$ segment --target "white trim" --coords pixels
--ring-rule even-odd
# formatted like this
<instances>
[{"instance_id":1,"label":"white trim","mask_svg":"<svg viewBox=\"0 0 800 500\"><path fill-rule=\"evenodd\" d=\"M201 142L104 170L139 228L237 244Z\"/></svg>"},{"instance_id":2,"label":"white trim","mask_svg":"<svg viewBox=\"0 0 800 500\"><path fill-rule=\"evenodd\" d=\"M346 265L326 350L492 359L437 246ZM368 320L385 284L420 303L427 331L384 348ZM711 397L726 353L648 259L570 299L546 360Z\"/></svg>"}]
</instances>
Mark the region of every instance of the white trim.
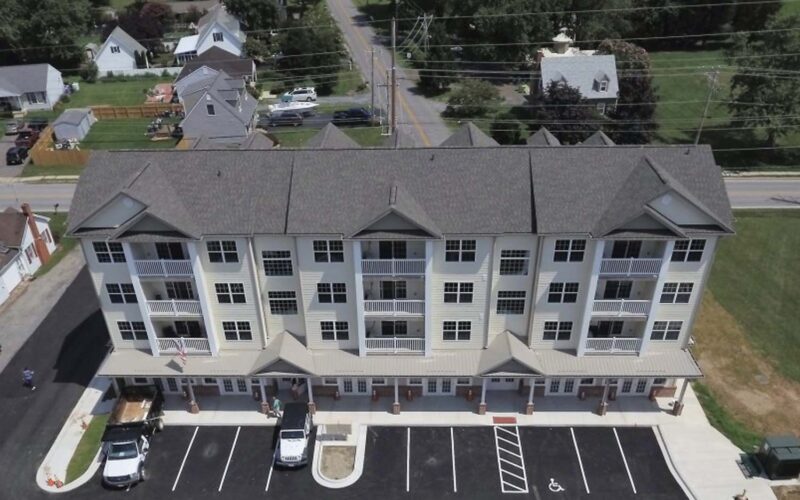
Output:
<instances>
[{"instance_id":1,"label":"white trim","mask_svg":"<svg viewBox=\"0 0 800 500\"><path fill-rule=\"evenodd\" d=\"M585 347L594 304L594 299L599 279L599 273L605 246L605 240L595 240L595 247L592 259L592 268L589 283L586 291L583 315L580 321L576 322L578 326L578 338L577 355L582 357L585 353Z\"/></svg>"}]
</instances>

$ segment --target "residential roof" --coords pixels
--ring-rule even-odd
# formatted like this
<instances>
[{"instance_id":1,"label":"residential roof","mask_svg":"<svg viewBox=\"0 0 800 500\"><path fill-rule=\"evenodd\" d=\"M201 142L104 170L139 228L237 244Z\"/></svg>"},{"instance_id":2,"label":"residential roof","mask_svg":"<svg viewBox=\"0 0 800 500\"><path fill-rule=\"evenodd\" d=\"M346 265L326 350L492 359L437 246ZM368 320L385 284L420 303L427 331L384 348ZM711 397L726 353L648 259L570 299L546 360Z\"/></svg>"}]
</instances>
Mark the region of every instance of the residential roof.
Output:
<instances>
[{"instance_id":1,"label":"residential roof","mask_svg":"<svg viewBox=\"0 0 800 500\"><path fill-rule=\"evenodd\" d=\"M137 52L146 52L146 48L143 46L136 40L119 26L116 26L99 49L98 54L106 48L112 39L112 38L118 42L120 46L125 48L134 53Z\"/></svg>"},{"instance_id":2,"label":"residential roof","mask_svg":"<svg viewBox=\"0 0 800 500\"><path fill-rule=\"evenodd\" d=\"M173 51L173 54L181 54L191 52L196 50L197 43L199 39L199 35L188 35L180 38L178 43Z\"/></svg>"},{"instance_id":3,"label":"residential roof","mask_svg":"<svg viewBox=\"0 0 800 500\"><path fill-rule=\"evenodd\" d=\"M331 123L328 123L316 134L306 141L305 148L310 149L356 149L361 146L357 143L340 129Z\"/></svg>"},{"instance_id":4,"label":"residential roof","mask_svg":"<svg viewBox=\"0 0 800 500\"><path fill-rule=\"evenodd\" d=\"M496 373L509 373L535 375L542 375L542 369L538 361L533 355L533 351L511 332L507 330L497 335L487 348L482 353L478 369L478 374L485 375Z\"/></svg>"},{"instance_id":5,"label":"residential roof","mask_svg":"<svg viewBox=\"0 0 800 500\"><path fill-rule=\"evenodd\" d=\"M384 140L383 145L386 147L395 149L412 148L417 146L416 142L413 136L400 128L396 128L393 133Z\"/></svg>"},{"instance_id":6,"label":"residential roof","mask_svg":"<svg viewBox=\"0 0 800 500\"><path fill-rule=\"evenodd\" d=\"M48 64L29 64L25 65L4 66L0 67L0 97L7 97L20 96L27 92L47 92L47 78L48 70L53 67Z\"/></svg>"},{"instance_id":7,"label":"residential roof","mask_svg":"<svg viewBox=\"0 0 800 500\"><path fill-rule=\"evenodd\" d=\"M561 144L559 140L547 129L545 127L541 127L538 131L529 136L526 140L526 144L533 146L560 146Z\"/></svg>"},{"instance_id":8,"label":"residential roof","mask_svg":"<svg viewBox=\"0 0 800 500\"><path fill-rule=\"evenodd\" d=\"M53 122L53 126L64 124L74 125L78 125L92 113L91 109L87 108L71 108L73 109L68 109L61 113L57 119Z\"/></svg>"},{"instance_id":9,"label":"residential roof","mask_svg":"<svg viewBox=\"0 0 800 500\"><path fill-rule=\"evenodd\" d=\"M571 87L577 88L586 99L617 99L619 91L615 59L614 55L578 55L571 57L546 57L541 60L541 77L542 85L546 87L551 81L567 83ZM608 83L607 91L601 92L597 83L605 79Z\"/></svg>"},{"instance_id":10,"label":"residential roof","mask_svg":"<svg viewBox=\"0 0 800 500\"><path fill-rule=\"evenodd\" d=\"M19 248L23 240L26 224L26 217L22 212L12 207L8 207L2 212L0 212L0 243L9 248Z\"/></svg>"},{"instance_id":11,"label":"residential roof","mask_svg":"<svg viewBox=\"0 0 800 500\"><path fill-rule=\"evenodd\" d=\"M597 146L614 146L615 144L605 133L599 130L584 141L580 144L586 145Z\"/></svg>"},{"instance_id":12,"label":"residential roof","mask_svg":"<svg viewBox=\"0 0 800 500\"><path fill-rule=\"evenodd\" d=\"M732 214L720 171L708 146L631 146L597 147L584 145L553 147L488 147L392 149L355 149L240 151L140 151L94 152L78 184L70 214L70 232L121 192L154 207L160 217L188 235L263 234L313 234L354 235L379 216L392 211L433 237L451 234L583 234L600 237L643 214L656 215L661 207L653 204L655 198L671 191L686 200L711 221L705 226L680 226L683 232L730 234Z\"/></svg>"},{"instance_id":13,"label":"residential roof","mask_svg":"<svg viewBox=\"0 0 800 500\"><path fill-rule=\"evenodd\" d=\"M240 21L235 17L227 12L223 4L220 3L210 8L206 14L199 19L198 24L198 32L199 38L204 38L215 23L224 26L230 33L238 38L243 42L245 37L243 32L240 29Z\"/></svg>"},{"instance_id":14,"label":"residential roof","mask_svg":"<svg viewBox=\"0 0 800 500\"><path fill-rule=\"evenodd\" d=\"M593 377L602 376L615 378L630 377L678 377L697 378L701 377L702 373L696 362L688 350L673 350L657 352L649 352L639 356L599 355L589 355L578 357L572 352L549 350L530 350L540 364L544 373L549 376L560 377Z\"/></svg>"},{"instance_id":15,"label":"residential roof","mask_svg":"<svg viewBox=\"0 0 800 500\"><path fill-rule=\"evenodd\" d=\"M266 134L258 131L254 131L245 138L238 137L212 137L202 136L196 139L186 139L191 142L187 149L198 150L232 149L237 150L267 150L276 147L276 142Z\"/></svg>"},{"instance_id":16,"label":"residential roof","mask_svg":"<svg viewBox=\"0 0 800 500\"><path fill-rule=\"evenodd\" d=\"M257 100L249 96L241 79L232 78L222 70L208 78L192 83L185 88L181 95L187 117L201 100L205 102L205 96L210 95L219 104L227 105L227 110L244 125L251 123L258 104ZM205 136L210 137L222 135L225 131L216 130L217 124L211 120L199 121L201 127L207 125L207 129L195 130L187 130L184 126L184 134L188 137L196 137Z\"/></svg>"},{"instance_id":17,"label":"residential roof","mask_svg":"<svg viewBox=\"0 0 800 500\"><path fill-rule=\"evenodd\" d=\"M256 360L252 372L261 375L294 373L315 374L314 362L310 351L295 337L286 330L277 334L270 342L266 349L262 351Z\"/></svg>"},{"instance_id":18,"label":"residential roof","mask_svg":"<svg viewBox=\"0 0 800 500\"><path fill-rule=\"evenodd\" d=\"M467 122L462 126L440 145L442 147L481 147L500 146L497 142L487 135L471 122Z\"/></svg>"},{"instance_id":19,"label":"residential roof","mask_svg":"<svg viewBox=\"0 0 800 500\"><path fill-rule=\"evenodd\" d=\"M251 76L253 72L253 67L254 63L253 59L236 56L225 50L215 46L210 48L195 58L185 64L175 80L176 83L201 67L205 66L218 71L223 71L233 78L242 78Z\"/></svg>"}]
</instances>

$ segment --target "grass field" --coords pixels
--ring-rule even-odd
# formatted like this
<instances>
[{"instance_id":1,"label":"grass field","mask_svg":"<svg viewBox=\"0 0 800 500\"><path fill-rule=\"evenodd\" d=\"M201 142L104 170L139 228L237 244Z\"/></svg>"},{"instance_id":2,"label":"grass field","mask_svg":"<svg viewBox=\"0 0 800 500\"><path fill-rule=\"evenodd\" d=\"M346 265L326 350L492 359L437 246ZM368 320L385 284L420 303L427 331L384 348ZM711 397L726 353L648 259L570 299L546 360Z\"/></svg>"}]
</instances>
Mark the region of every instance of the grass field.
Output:
<instances>
[{"instance_id":1,"label":"grass field","mask_svg":"<svg viewBox=\"0 0 800 500\"><path fill-rule=\"evenodd\" d=\"M140 78L128 81L111 81L107 82L100 80L96 83L80 82L80 90L70 96L70 101L66 107L73 108L94 105L128 106L143 104L146 97L145 90L152 88L155 84L168 82L170 80L160 77Z\"/></svg>"},{"instance_id":2,"label":"grass field","mask_svg":"<svg viewBox=\"0 0 800 500\"><path fill-rule=\"evenodd\" d=\"M272 129L269 133L275 136L279 139L281 148L302 148L308 140L320 131L316 129L302 128L297 129L288 127L280 129ZM351 128L343 127L342 130L349 136L363 147L380 146L384 139L380 134L380 127L355 127Z\"/></svg>"},{"instance_id":3,"label":"grass field","mask_svg":"<svg viewBox=\"0 0 800 500\"><path fill-rule=\"evenodd\" d=\"M105 415L97 415L92 417L68 465L65 481L65 483L69 483L77 478L86 471L100 448L100 441L109 415Z\"/></svg>"},{"instance_id":4,"label":"grass field","mask_svg":"<svg viewBox=\"0 0 800 500\"><path fill-rule=\"evenodd\" d=\"M85 166L77 165L42 166L41 166L28 162L21 173L21 177L53 176L58 175L80 175Z\"/></svg>"},{"instance_id":5,"label":"grass field","mask_svg":"<svg viewBox=\"0 0 800 500\"><path fill-rule=\"evenodd\" d=\"M89 133L81 143L81 148L102 150L119 149L167 149L175 147L176 141L172 139L152 141L145 135L147 127L151 120L150 118L138 119L100 120L93 125Z\"/></svg>"}]
</instances>

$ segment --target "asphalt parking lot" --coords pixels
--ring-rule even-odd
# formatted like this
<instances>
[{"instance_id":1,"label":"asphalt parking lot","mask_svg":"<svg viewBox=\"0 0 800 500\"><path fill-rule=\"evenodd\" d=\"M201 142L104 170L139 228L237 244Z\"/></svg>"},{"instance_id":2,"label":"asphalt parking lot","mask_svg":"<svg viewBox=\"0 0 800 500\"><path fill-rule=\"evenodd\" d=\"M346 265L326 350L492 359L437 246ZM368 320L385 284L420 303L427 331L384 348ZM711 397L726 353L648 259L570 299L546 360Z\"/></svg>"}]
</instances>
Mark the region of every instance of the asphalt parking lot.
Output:
<instances>
[{"instance_id":1,"label":"asphalt parking lot","mask_svg":"<svg viewBox=\"0 0 800 500\"><path fill-rule=\"evenodd\" d=\"M384 499L501 498L514 494L538 500L556 498L621 499L677 499L686 497L667 468L651 428L545 427L488 426L484 427L378 427L368 429L363 475L353 486L336 490L324 488L313 480L310 466L295 470L282 470L274 466L272 459L275 431L268 427L172 427L155 436L147 464L150 477L147 481L122 492L105 491L99 477L67 497L108 498L115 494L133 498L158 498L165 495L182 499L259 497L281 499L313 498L338 499L371 499L379 495Z\"/></svg>"}]
</instances>

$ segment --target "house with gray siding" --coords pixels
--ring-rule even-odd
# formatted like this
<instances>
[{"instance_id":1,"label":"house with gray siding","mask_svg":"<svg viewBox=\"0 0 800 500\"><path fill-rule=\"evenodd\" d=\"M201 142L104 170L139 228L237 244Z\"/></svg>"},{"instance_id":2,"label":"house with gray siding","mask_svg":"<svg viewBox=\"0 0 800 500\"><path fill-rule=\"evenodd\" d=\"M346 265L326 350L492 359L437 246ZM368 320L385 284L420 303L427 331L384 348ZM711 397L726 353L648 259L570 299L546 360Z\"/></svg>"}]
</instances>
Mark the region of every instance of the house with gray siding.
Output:
<instances>
[{"instance_id":1,"label":"house with gray siding","mask_svg":"<svg viewBox=\"0 0 800 500\"><path fill-rule=\"evenodd\" d=\"M64 83L60 72L48 64L31 64L27 65L4 66L0 68L0 109L4 108L13 111L20 111L52 109L64 93Z\"/></svg>"}]
</instances>

